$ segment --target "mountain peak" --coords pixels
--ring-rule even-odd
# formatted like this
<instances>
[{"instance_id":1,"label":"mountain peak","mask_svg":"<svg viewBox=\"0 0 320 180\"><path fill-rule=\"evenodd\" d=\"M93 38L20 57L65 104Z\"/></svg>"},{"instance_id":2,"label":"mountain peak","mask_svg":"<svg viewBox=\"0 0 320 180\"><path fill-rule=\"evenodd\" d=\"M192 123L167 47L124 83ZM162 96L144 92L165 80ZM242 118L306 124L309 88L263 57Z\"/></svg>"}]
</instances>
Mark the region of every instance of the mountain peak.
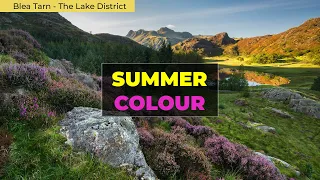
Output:
<instances>
[{"instance_id":1,"label":"mountain peak","mask_svg":"<svg viewBox=\"0 0 320 180\"><path fill-rule=\"evenodd\" d=\"M159 34L170 33L175 33L175 31L166 27L162 27L157 31Z\"/></svg>"},{"instance_id":2,"label":"mountain peak","mask_svg":"<svg viewBox=\"0 0 320 180\"><path fill-rule=\"evenodd\" d=\"M127 35L127 37L128 37L143 45L155 48L155 49L159 49L162 44L163 41L168 42L169 42L173 45L178 43L186 39L194 37L191 33L187 32L176 32L173 30L167 27L161 27L159 30L155 31L154 30L150 31L141 30L135 31L130 30Z\"/></svg>"}]
</instances>

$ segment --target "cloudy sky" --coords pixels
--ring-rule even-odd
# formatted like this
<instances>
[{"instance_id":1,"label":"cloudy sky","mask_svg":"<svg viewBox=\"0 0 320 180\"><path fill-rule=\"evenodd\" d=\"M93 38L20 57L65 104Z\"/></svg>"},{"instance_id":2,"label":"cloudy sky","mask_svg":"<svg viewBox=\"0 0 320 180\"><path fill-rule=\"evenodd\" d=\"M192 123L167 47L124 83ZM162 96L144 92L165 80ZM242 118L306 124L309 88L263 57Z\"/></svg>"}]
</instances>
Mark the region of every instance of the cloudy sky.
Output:
<instances>
[{"instance_id":1,"label":"cloudy sky","mask_svg":"<svg viewBox=\"0 0 320 180\"><path fill-rule=\"evenodd\" d=\"M166 26L177 31L187 31L195 35L212 35L221 32L227 32L232 37L246 37L278 33L286 30L291 27L298 26L306 20L313 17L320 17L320 0L244 0L240 1L228 0L136 0L136 12L132 13L59 13L80 28L88 32L97 33L107 33L121 35L126 35L129 30L136 30L140 29L151 30L156 30L162 27Z\"/></svg>"}]
</instances>

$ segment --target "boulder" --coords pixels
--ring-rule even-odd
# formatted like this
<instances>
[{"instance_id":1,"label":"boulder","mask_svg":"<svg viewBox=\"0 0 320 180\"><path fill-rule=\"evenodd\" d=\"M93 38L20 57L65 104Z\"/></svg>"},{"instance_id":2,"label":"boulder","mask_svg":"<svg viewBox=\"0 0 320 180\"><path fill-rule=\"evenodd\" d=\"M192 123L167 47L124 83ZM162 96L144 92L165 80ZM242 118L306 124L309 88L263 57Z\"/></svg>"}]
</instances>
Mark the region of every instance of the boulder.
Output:
<instances>
[{"instance_id":1,"label":"boulder","mask_svg":"<svg viewBox=\"0 0 320 180\"><path fill-rule=\"evenodd\" d=\"M76 79L84 84L90 88L97 91L98 89L99 91L99 86L97 82L92 78L92 76L82 72L79 72L72 75L75 79Z\"/></svg>"},{"instance_id":2,"label":"boulder","mask_svg":"<svg viewBox=\"0 0 320 180\"><path fill-rule=\"evenodd\" d=\"M147 164L143 154L139 147L139 137L135 126L131 117L103 116L101 110L97 109L82 107L78 107L69 112L68 111L66 118L59 122L61 126L61 132L67 139L67 143L77 150L89 152L97 157L103 162L115 167L134 167L136 177L142 179L157 179L151 168Z\"/></svg>"},{"instance_id":3,"label":"boulder","mask_svg":"<svg viewBox=\"0 0 320 180\"><path fill-rule=\"evenodd\" d=\"M287 89L278 88L274 88L263 92L262 95L265 98L276 101L281 101L289 105L289 107L293 109L295 112L299 112L315 118L320 119L320 103L314 100L307 98L303 98L299 93L293 92Z\"/></svg>"},{"instance_id":4,"label":"boulder","mask_svg":"<svg viewBox=\"0 0 320 180\"><path fill-rule=\"evenodd\" d=\"M234 104L238 106L247 106L248 104L249 103L245 100L241 99L236 99L238 100L235 100Z\"/></svg>"},{"instance_id":5,"label":"boulder","mask_svg":"<svg viewBox=\"0 0 320 180\"><path fill-rule=\"evenodd\" d=\"M25 96L30 93L29 92L22 88L18 88L13 90L10 92L9 90L8 92L4 91L5 92L0 93L0 107L5 108L5 107L10 108L15 104L15 100L18 99L19 99L19 97Z\"/></svg>"},{"instance_id":6,"label":"boulder","mask_svg":"<svg viewBox=\"0 0 320 180\"><path fill-rule=\"evenodd\" d=\"M50 59L49 66L50 67L56 68L60 70L61 74L65 76L69 75L69 73L65 66L63 65L62 61L54 59Z\"/></svg>"},{"instance_id":7,"label":"boulder","mask_svg":"<svg viewBox=\"0 0 320 180\"><path fill-rule=\"evenodd\" d=\"M275 114L281 117L285 118L289 118L293 119L294 117L287 112L285 112L281 110L275 108L271 108L271 111Z\"/></svg>"},{"instance_id":8,"label":"boulder","mask_svg":"<svg viewBox=\"0 0 320 180\"><path fill-rule=\"evenodd\" d=\"M290 106L294 111L303 113L307 115L315 118L320 119L320 103L310 99L305 98L307 99L292 99L289 104L289 108Z\"/></svg>"},{"instance_id":9,"label":"boulder","mask_svg":"<svg viewBox=\"0 0 320 180\"><path fill-rule=\"evenodd\" d=\"M64 59L60 60L50 59L49 66L53 68L59 69L60 73L65 77L72 77L76 79L80 82L92 89L96 91L97 91L101 89L98 82L90 75L83 72L79 70L74 68L73 64L71 62Z\"/></svg>"},{"instance_id":10,"label":"boulder","mask_svg":"<svg viewBox=\"0 0 320 180\"><path fill-rule=\"evenodd\" d=\"M303 98L299 93L293 92L287 89L279 88L274 88L266 91L262 92L262 96L267 99L275 101L290 102L291 99L301 99Z\"/></svg>"},{"instance_id":11,"label":"boulder","mask_svg":"<svg viewBox=\"0 0 320 180\"><path fill-rule=\"evenodd\" d=\"M272 127L264 125L265 124L253 122L248 121L246 125L247 128L252 128L265 132L267 132L275 134L276 133L276 129Z\"/></svg>"}]
</instances>

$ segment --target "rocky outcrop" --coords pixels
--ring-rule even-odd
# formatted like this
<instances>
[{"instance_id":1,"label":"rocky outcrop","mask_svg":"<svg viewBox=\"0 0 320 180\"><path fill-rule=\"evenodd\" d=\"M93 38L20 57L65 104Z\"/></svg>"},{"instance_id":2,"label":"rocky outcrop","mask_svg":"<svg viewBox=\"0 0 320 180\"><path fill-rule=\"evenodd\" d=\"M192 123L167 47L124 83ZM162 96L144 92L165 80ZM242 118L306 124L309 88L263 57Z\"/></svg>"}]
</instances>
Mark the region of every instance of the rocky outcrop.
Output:
<instances>
[{"instance_id":1,"label":"rocky outcrop","mask_svg":"<svg viewBox=\"0 0 320 180\"><path fill-rule=\"evenodd\" d=\"M223 51L223 47L230 44L234 44L236 41L232 38L229 37L227 33L223 32L224 33L220 33L213 36L199 36L191 38L177 44L177 45L173 46L174 51L185 51L189 52L190 51L194 51L202 55L207 56L215 56L222 55L224 50Z\"/></svg>"},{"instance_id":2,"label":"rocky outcrop","mask_svg":"<svg viewBox=\"0 0 320 180\"><path fill-rule=\"evenodd\" d=\"M71 62L64 59L60 60L52 59L50 59L49 66L53 68L59 69L60 73L65 77L72 77L76 79L80 82L92 89L95 90L100 90L100 87L99 82L96 81L92 76L92 75L85 73L79 70L74 68L73 64Z\"/></svg>"},{"instance_id":3,"label":"rocky outcrop","mask_svg":"<svg viewBox=\"0 0 320 180\"><path fill-rule=\"evenodd\" d=\"M275 89L270 89L266 91L262 92L262 96L267 99L275 101L279 101L287 103L290 102L291 99L301 99L303 98L299 93L293 92L287 89L279 88L273 88Z\"/></svg>"},{"instance_id":4,"label":"rocky outcrop","mask_svg":"<svg viewBox=\"0 0 320 180\"><path fill-rule=\"evenodd\" d=\"M171 43L171 45L174 45L187 39L193 37L193 35L188 32L176 32L173 30L166 27L162 27L157 31L148 31L140 29L141 30L136 31L130 30L126 36L127 37L145 46L154 48L155 49L160 49L161 45L165 42L167 43Z\"/></svg>"},{"instance_id":5,"label":"rocky outcrop","mask_svg":"<svg viewBox=\"0 0 320 180\"><path fill-rule=\"evenodd\" d=\"M320 119L320 103L314 100L307 98L302 97L300 94L287 89L277 88L273 89L271 89L263 92L262 95L265 99L266 98L270 100L277 101L285 102L283 103L288 104L289 107L296 112L299 112L315 118Z\"/></svg>"},{"instance_id":6,"label":"rocky outcrop","mask_svg":"<svg viewBox=\"0 0 320 180\"><path fill-rule=\"evenodd\" d=\"M72 111L68 112L66 118L59 123L61 126L61 132L67 139L67 143L74 147L75 149L88 152L96 156L102 161L115 167L134 167L136 177L144 179L157 179L151 168L147 164L143 154L139 147L139 137L135 126L131 117L126 117L102 116L101 110L97 109L81 107L76 107Z\"/></svg>"},{"instance_id":7,"label":"rocky outcrop","mask_svg":"<svg viewBox=\"0 0 320 180\"><path fill-rule=\"evenodd\" d=\"M307 99L291 99L289 105L294 111L303 113L307 115L315 118L320 119L320 103L316 101L309 99L305 98Z\"/></svg>"}]
</instances>

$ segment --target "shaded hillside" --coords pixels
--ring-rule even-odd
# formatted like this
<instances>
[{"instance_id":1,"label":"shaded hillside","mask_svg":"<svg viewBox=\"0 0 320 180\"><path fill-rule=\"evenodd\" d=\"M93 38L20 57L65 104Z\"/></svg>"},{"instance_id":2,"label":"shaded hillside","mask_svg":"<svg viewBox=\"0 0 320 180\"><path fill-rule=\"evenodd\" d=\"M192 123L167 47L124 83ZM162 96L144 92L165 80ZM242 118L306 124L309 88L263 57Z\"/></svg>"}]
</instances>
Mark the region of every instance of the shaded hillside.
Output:
<instances>
[{"instance_id":1,"label":"shaded hillside","mask_svg":"<svg viewBox=\"0 0 320 180\"><path fill-rule=\"evenodd\" d=\"M53 41L62 41L68 39L72 39L75 37L80 40L87 41L92 41L99 40L98 38L80 29L73 25L67 20L58 13L0 13L0 29L10 29L14 28L17 29L21 29L29 32L36 38L40 41L52 40Z\"/></svg>"},{"instance_id":2,"label":"shaded hillside","mask_svg":"<svg viewBox=\"0 0 320 180\"><path fill-rule=\"evenodd\" d=\"M137 46L141 46L141 45L134 41L129 38L121 36L109 34L107 33L99 33L101 34L96 34L94 35L103 41L108 42L117 42L119 43L132 45Z\"/></svg>"},{"instance_id":3,"label":"shaded hillside","mask_svg":"<svg viewBox=\"0 0 320 180\"><path fill-rule=\"evenodd\" d=\"M93 35L82 30L75 26L59 14L57 13L0 13L0 29L4 30L9 29L19 29L28 32L38 40L42 45L42 49L49 57L57 59L67 59L73 62L75 66L85 71L93 73L101 73L100 64L110 62L146 62L150 60L153 53L151 49L149 49L127 38L107 34Z\"/></svg>"},{"instance_id":4,"label":"shaded hillside","mask_svg":"<svg viewBox=\"0 0 320 180\"><path fill-rule=\"evenodd\" d=\"M168 28L165 27L161 28L157 31L146 31L141 29L141 30L136 31L130 30L126 36L141 44L145 46L154 48L155 49L160 49L161 45L165 42L169 42L173 45L177 44L177 43L189 38L193 37L191 33L185 32L176 32Z\"/></svg>"},{"instance_id":5,"label":"shaded hillside","mask_svg":"<svg viewBox=\"0 0 320 180\"><path fill-rule=\"evenodd\" d=\"M284 32L278 34L247 38L240 40L237 44L238 50L240 54L247 55L251 55L264 53L269 54L294 55L302 55L306 53L315 49L320 48L320 18L314 18L308 20L300 26L292 28Z\"/></svg>"},{"instance_id":6,"label":"shaded hillside","mask_svg":"<svg viewBox=\"0 0 320 180\"><path fill-rule=\"evenodd\" d=\"M188 51L193 51L197 52L202 55L207 56L213 56L222 55L223 51L223 47L226 45L233 44L237 41L229 37L227 33L223 32L224 33L220 33L213 36L200 36L188 39L184 41L179 43L173 47L175 52L185 51L190 52Z\"/></svg>"}]
</instances>

